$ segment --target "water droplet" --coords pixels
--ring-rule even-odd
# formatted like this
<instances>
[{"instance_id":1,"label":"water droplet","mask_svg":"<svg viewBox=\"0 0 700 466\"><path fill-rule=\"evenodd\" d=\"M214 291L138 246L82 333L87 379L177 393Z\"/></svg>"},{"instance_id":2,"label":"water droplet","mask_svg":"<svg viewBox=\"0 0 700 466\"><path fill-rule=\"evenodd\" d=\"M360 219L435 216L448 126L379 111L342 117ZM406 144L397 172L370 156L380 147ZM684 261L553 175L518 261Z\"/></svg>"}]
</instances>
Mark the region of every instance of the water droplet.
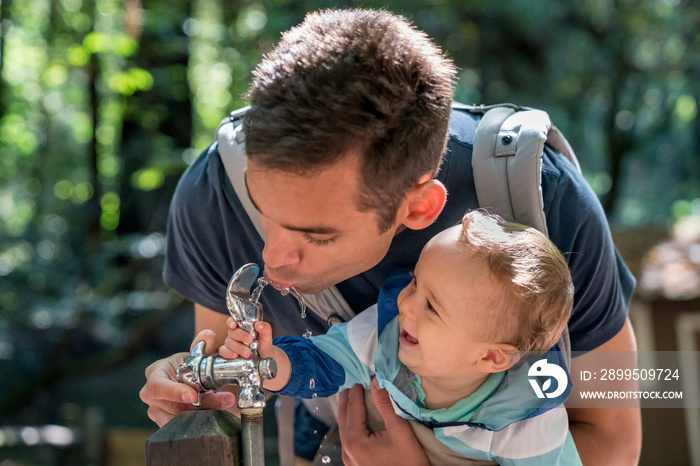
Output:
<instances>
[{"instance_id":1,"label":"water droplet","mask_svg":"<svg viewBox=\"0 0 700 466\"><path fill-rule=\"evenodd\" d=\"M329 464L331 462L331 458L328 456L323 456L321 459L322 463L325 464Z\"/></svg>"},{"instance_id":2,"label":"water droplet","mask_svg":"<svg viewBox=\"0 0 700 466\"><path fill-rule=\"evenodd\" d=\"M313 433L314 435L318 434L318 431L316 430L315 429Z\"/></svg>"},{"instance_id":3,"label":"water droplet","mask_svg":"<svg viewBox=\"0 0 700 466\"><path fill-rule=\"evenodd\" d=\"M314 411L317 412L318 412L319 409L317 405L315 408L314 406ZM316 395L315 393L313 397L312 395L312 398L316 396Z\"/></svg>"},{"instance_id":4,"label":"water droplet","mask_svg":"<svg viewBox=\"0 0 700 466\"><path fill-rule=\"evenodd\" d=\"M289 288L284 288L280 290L281 295L283 296L287 296L289 294L290 290Z\"/></svg>"},{"instance_id":5,"label":"water droplet","mask_svg":"<svg viewBox=\"0 0 700 466\"><path fill-rule=\"evenodd\" d=\"M315 379L311 378L309 382L309 389L314 389L315 387Z\"/></svg>"},{"instance_id":6,"label":"water droplet","mask_svg":"<svg viewBox=\"0 0 700 466\"><path fill-rule=\"evenodd\" d=\"M318 397L319 396L315 393L312 394L312 399L314 399ZM318 411L318 407L315 407L315 410Z\"/></svg>"},{"instance_id":7,"label":"water droplet","mask_svg":"<svg viewBox=\"0 0 700 466\"><path fill-rule=\"evenodd\" d=\"M303 337L307 339L309 339L311 335L312 337L312 333L309 329L305 329L307 330L303 333Z\"/></svg>"}]
</instances>

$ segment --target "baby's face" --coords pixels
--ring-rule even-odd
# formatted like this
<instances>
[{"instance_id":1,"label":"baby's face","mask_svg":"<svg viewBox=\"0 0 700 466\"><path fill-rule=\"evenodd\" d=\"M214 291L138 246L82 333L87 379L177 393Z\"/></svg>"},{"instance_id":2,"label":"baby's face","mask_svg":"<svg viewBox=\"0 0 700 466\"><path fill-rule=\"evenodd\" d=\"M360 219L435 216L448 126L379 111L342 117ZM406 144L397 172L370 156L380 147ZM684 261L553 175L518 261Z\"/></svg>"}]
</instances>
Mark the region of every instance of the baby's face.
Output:
<instances>
[{"instance_id":1,"label":"baby's face","mask_svg":"<svg viewBox=\"0 0 700 466\"><path fill-rule=\"evenodd\" d=\"M483 340L486 319L493 319L492 305L498 302L495 290L499 289L493 281L486 265L473 259L471 252L459 241L462 226L458 225L443 232L432 239L425 247L416 266L414 279L398 296L400 336L398 357L412 372L423 377L436 377L449 384L450 380L458 381L477 374L475 364L488 343Z\"/></svg>"}]
</instances>

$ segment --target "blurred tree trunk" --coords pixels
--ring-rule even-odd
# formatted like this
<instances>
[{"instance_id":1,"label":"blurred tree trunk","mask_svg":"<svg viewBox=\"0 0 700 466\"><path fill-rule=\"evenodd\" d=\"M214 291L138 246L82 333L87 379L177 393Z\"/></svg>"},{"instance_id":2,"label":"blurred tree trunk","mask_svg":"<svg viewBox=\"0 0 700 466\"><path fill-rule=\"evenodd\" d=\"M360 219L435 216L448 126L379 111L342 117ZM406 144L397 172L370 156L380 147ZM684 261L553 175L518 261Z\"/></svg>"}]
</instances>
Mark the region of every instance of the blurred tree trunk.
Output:
<instances>
[{"instance_id":1,"label":"blurred tree trunk","mask_svg":"<svg viewBox=\"0 0 700 466\"><path fill-rule=\"evenodd\" d=\"M610 214L614 211L619 197L620 185L623 163L628 152L632 147L632 140L624 129L620 129L617 123L618 113L623 110L621 104L622 94L625 86L625 82L629 77L624 61L620 59L610 81L611 87L611 97L605 125L605 130L608 166L608 172L611 181L609 190L603 202L603 207L606 213Z\"/></svg>"},{"instance_id":2,"label":"blurred tree trunk","mask_svg":"<svg viewBox=\"0 0 700 466\"><path fill-rule=\"evenodd\" d=\"M150 90L137 92L126 99L120 155L122 166L120 178L121 211L118 233L161 231L164 227L170 198L181 172L170 168L182 166L182 153L191 146L192 132L192 106L187 79L187 71L189 56L189 40L183 29L183 20L191 16L191 2L184 0L174 0L166 3L154 0L145 0L142 5L138 0L131 0L126 3L127 30L132 37L139 39L140 49L133 65L150 71L155 82ZM147 191L140 191L133 186L132 175L145 168L154 168L165 176L161 187ZM139 28L141 7L148 12L147 22Z\"/></svg>"},{"instance_id":3,"label":"blurred tree trunk","mask_svg":"<svg viewBox=\"0 0 700 466\"><path fill-rule=\"evenodd\" d=\"M581 31L593 40L601 54L601 61L607 69L605 73L600 73L595 77L608 85L599 86L608 91L607 108L602 117L601 127L604 140L605 155L607 172L610 178L610 188L602 202L605 211L608 215L615 211L620 191L620 183L623 175L622 170L625 159L634 144L634 139L630 137L627 131L620 128L617 123L617 117L620 111L625 110L622 103L625 97L629 98L629 84L634 71L627 49L628 45L626 32L621 22L621 7L615 2L614 14L604 23L594 21L590 12L571 9L566 12L563 22L573 30ZM633 109L628 109L634 113Z\"/></svg>"},{"instance_id":4,"label":"blurred tree trunk","mask_svg":"<svg viewBox=\"0 0 700 466\"><path fill-rule=\"evenodd\" d=\"M98 149L97 130L99 122L99 94L97 86L99 71L98 55L93 53L87 65L88 83L88 112L91 118L92 130L91 140L87 152L87 168L89 175L89 182L93 185L94 193L83 205L87 220L85 248L83 254L82 279L89 279L93 274L88 263L92 263L90 259L99 249L101 242L100 209L100 200L104 190L101 184L98 168ZM99 14L96 10L95 0L88 0L83 3L91 18L96 18Z\"/></svg>"}]
</instances>

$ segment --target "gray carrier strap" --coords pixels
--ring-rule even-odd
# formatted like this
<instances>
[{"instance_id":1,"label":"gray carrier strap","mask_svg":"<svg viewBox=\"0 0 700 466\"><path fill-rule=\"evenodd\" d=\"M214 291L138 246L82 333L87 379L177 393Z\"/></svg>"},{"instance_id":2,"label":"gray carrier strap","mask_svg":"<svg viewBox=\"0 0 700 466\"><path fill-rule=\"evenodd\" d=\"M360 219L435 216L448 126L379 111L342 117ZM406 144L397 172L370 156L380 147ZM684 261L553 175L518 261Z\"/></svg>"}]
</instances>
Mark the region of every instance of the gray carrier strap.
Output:
<instances>
[{"instance_id":1,"label":"gray carrier strap","mask_svg":"<svg viewBox=\"0 0 700 466\"><path fill-rule=\"evenodd\" d=\"M245 210L250 220L256 229L261 238L265 241L266 237L261 225L259 213L255 208L249 198L245 184L245 180L244 176L247 165L247 160L245 150L244 136L241 127L241 121L240 117L244 114L248 107L246 107L231 113L230 117L224 119L220 124L217 130L216 136L220 158L230 181L238 198Z\"/></svg>"},{"instance_id":2,"label":"gray carrier strap","mask_svg":"<svg viewBox=\"0 0 700 466\"><path fill-rule=\"evenodd\" d=\"M521 108L507 104L489 107L476 107L477 114L481 109L484 114L475 132L472 163L477 197L480 206L500 215L507 220L516 220L520 223L534 227L547 235L547 228L541 189L541 159L545 143L564 155L580 173L580 165L570 145L561 132L552 125L546 111Z\"/></svg>"},{"instance_id":3,"label":"gray carrier strap","mask_svg":"<svg viewBox=\"0 0 700 466\"><path fill-rule=\"evenodd\" d=\"M217 133L218 151L228 177L242 205L261 238L265 241L265 235L261 225L259 213L251 202L246 189L244 176L247 165L244 137L241 126L241 118L245 113L247 107L234 112L220 123ZM325 320L333 315L337 315L348 322L355 314L335 286L316 294L302 294L308 308Z\"/></svg>"},{"instance_id":4,"label":"gray carrier strap","mask_svg":"<svg viewBox=\"0 0 700 466\"><path fill-rule=\"evenodd\" d=\"M557 127L552 124L548 133L546 144L558 151L574 166L578 173L582 173L582 171L578 160L573 150L568 141Z\"/></svg>"},{"instance_id":5,"label":"gray carrier strap","mask_svg":"<svg viewBox=\"0 0 700 466\"><path fill-rule=\"evenodd\" d=\"M472 162L474 180L479 206L498 214L506 220L518 222L533 227L547 235L547 229L541 190L541 158L547 134L551 125L547 113L537 110L530 110L518 112L508 107L496 107L485 113L475 132Z\"/></svg>"},{"instance_id":6,"label":"gray carrier strap","mask_svg":"<svg viewBox=\"0 0 700 466\"><path fill-rule=\"evenodd\" d=\"M475 131L472 160L473 176L479 206L499 215L505 219L533 227L548 235L541 184L541 170L542 156L545 143L565 156L580 173L580 166L571 146L560 131L552 125L548 115L545 111L518 107L511 104L502 104L493 106L467 107L470 112L484 114ZM565 360L570 368L571 350L568 330L566 326L559 343Z\"/></svg>"}]
</instances>

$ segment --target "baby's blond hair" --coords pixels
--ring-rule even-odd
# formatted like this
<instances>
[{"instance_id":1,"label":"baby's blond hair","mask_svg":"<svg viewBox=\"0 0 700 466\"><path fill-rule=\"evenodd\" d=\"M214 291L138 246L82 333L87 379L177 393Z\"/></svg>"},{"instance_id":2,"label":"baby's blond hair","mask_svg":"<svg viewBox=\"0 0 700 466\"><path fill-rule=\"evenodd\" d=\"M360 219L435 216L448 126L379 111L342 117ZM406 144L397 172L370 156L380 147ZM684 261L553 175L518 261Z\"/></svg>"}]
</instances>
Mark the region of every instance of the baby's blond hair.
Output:
<instances>
[{"instance_id":1,"label":"baby's blond hair","mask_svg":"<svg viewBox=\"0 0 700 466\"><path fill-rule=\"evenodd\" d=\"M502 286L494 295L498 297L491 304L495 314L484 316L487 323L483 338L513 345L521 352L538 353L547 351L557 342L569 319L573 304L574 289L568 265L560 251L545 235L535 229L519 224L505 221L500 217L481 210L467 212L462 221L463 228L461 238L475 259L486 264L494 282Z\"/></svg>"}]
</instances>

